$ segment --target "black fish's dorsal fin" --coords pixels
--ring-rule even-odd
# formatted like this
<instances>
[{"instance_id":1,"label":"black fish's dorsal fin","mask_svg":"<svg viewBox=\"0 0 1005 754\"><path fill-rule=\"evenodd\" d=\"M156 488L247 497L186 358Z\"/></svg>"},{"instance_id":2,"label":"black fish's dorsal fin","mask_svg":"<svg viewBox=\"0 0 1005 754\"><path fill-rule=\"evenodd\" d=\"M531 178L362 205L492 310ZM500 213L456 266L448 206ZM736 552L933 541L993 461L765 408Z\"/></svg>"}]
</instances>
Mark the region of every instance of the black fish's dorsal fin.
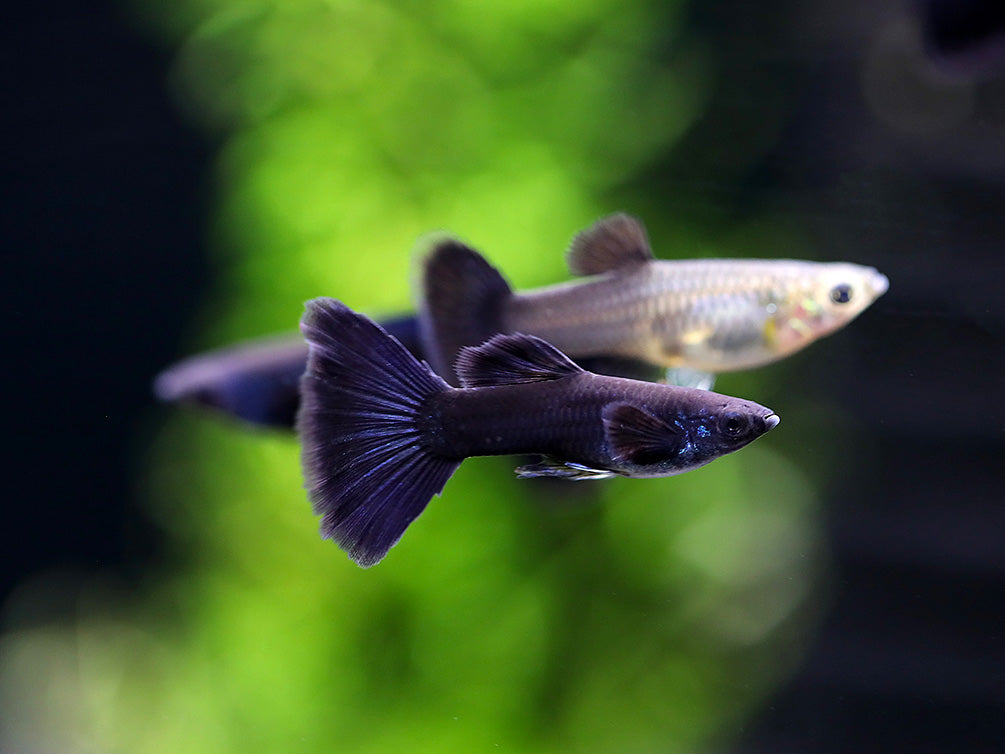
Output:
<instances>
[{"instance_id":1,"label":"black fish's dorsal fin","mask_svg":"<svg viewBox=\"0 0 1005 754\"><path fill-rule=\"evenodd\" d=\"M577 275L595 275L652 261L653 257L645 228L640 220L625 213L618 213L601 219L574 238L567 253L567 262L571 272Z\"/></svg>"},{"instance_id":2,"label":"black fish's dorsal fin","mask_svg":"<svg viewBox=\"0 0 1005 754\"><path fill-rule=\"evenodd\" d=\"M585 371L555 347L543 340L534 336L518 334L497 334L480 346L462 348L454 365L463 387L483 387L555 380Z\"/></svg>"},{"instance_id":3,"label":"black fish's dorsal fin","mask_svg":"<svg viewBox=\"0 0 1005 754\"><path fill-rule=\"evenodd\" d=\"M463 346L476 346L502 330L502 308L512 292L502 275L475 250L453 237L441 237L433 241L428 252L420 262L419 332L425 356L435 371L452 385L459 384L453 368L458 353Z\"/></svg>"},{"instance_id":4,"label":"black fish's dorsal fin","mask_svg":"<svg viewBox=\"0 0 1005 754\"><path fill-rule=\"evenodd\" d=\"M602 416L605 433L611 454L617 460L643 465L667 458L674 453L681 430L668 424L662 420L628 403L613 403L603 407Z\"/></svg>"}]
</instances>

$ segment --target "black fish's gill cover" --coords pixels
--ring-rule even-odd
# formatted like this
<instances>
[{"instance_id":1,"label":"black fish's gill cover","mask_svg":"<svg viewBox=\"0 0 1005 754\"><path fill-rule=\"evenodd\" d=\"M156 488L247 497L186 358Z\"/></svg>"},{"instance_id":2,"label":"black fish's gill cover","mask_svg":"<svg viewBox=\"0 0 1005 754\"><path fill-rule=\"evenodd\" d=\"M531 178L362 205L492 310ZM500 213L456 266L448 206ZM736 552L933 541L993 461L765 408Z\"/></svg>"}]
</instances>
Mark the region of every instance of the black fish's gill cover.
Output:
<instances>
[{"instance_id":1,"label":"black fish's gill cover","mask_svg":"<svg viewBox=\"0 0 1005 754\"><path fill-rule=\"evenodd\" d=\"M585 371L560 351L540 338L519 333L506 335L498 334L480 346L463 348L458 355L455 365L455 369L464 387L482 387L554 380Z\"/></svg>"},{"instance_id":2,"label":"black fish's gill cover","mask_svg":"<svg viewBox=\"0 0 1005 754\"><path fill-rule=\"evenodd\" d=\"M301 381L302 404L298 419L306 487L316 513L322 516L321 535L336 541L359 566L368 567L380 561L435 494L439 493L461 461L432 455L425 449L417 419L424 401L433 394L450 388L416 359L403 346L365 316L357 314L338 301L323 298L308 302L300 328L309 345L308 367Z\"/></svg>"},{"instance_id":3,"label":"black fish's gill cover","mask_svg":"<svg viewBox=\"0 0 1005 754\"><path fill-rule=\"evenodd\" d=\"M599 220L593 225L575 236L567 254L567 264L573 274L582 276L595 275L652 261L653 257L645 228L639 219L624 213L618 213Z\"/></svg>"},{"instance_id":4,"label":"black fish's gill cover","mask_svg":"<svg viewBox=\"0 0 1005 754\"><path fill-rule=\"evenodd\" d=\"M424 352L434 370L453 385L459 384L453 370L455 358L462 347L478 345L502 329L502 310L504 303L512 294L510 287L501 274L476 251L455 239L446 238L436 242L422 262L421 274L420 331Z\"/></svg>"}]
</instances>

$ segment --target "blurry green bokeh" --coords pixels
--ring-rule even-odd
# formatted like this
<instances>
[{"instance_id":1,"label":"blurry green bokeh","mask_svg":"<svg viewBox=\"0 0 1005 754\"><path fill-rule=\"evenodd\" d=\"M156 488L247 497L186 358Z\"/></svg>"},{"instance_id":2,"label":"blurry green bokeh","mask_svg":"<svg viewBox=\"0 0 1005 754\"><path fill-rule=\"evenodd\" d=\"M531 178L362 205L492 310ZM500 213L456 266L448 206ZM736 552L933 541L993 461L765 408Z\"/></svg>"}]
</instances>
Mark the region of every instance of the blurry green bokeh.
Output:
<instances>
[{"instance_id":1,"label":"blurry green bokeh","mask_svg":"<svg viewBox=\"0 0 1005 754\"><path fill-rule=\"evenodd\" d=\"M662 752L702 750L731 739L796 657L817 555L813 490L768 438L703 470L668 480L556 485L517 481L511 459L469 459L381 565L364 572L321 538L302 489L296 441L179 413L163 428L141 485L174 548L173 561L142 596L113 597L96 587L76 626L5 636L0 691L10 750L129 752L380 752L507 751ZM200 315L194 348L296 327L304 299L329 294L375 316L409 309L412 250L423 233L446 228L481 248L519 288L564 279L562 251L575 231L623 205L620 188L669 151L701 112L709 67L701 45L681 27L681 3L629 2L243 2L186 0L138 8L179 49L173 84L186 111L220 140L213 233L219 292ZM656 248L661 256L774 255L775 229L762 228L727 248ZM687 237L685 220L669 211L646 219L654 238ZM756 377L731 381L756 400Z\"/></svg>"}]
</instances>

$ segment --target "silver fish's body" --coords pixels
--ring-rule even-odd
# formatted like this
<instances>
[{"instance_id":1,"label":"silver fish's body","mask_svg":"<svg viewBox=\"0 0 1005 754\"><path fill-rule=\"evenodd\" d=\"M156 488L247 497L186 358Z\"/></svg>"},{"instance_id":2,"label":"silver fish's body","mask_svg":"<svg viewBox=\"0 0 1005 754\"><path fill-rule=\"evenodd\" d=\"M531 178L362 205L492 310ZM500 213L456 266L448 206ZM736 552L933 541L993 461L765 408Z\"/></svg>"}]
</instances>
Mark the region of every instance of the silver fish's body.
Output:
<instances>
[{"instance_id":1,"label":"silver fish's body","mask_svg":"<svg viewBox=\"0 0 1005 754\"><path fill-rule=\"evenodd\" d=\"M852 264L781 260L714 259L681 261L655 260L640 220L620 213L602 220L576 237L569 251L570 269L586 278L526 292L513 292L502 276L475 251L452 238L437 242L424 261L420 321L423 346L439 373L449 375L449 367L460 347L481 343L494 332L524 332L542 337L573 358L613 356L646 362L657 366L717 373L761 366L791 354L847 324L887 290L888 280L874 269Z\"/></svg>"},{"instance_id":2,"label":"silver fish's body","mask_svg":"<svg viewBox=\"0 0 1005 754\"><path fill-rule=\"evenodd\" d=\"M582 357L610 355L636 359L665 367L681 367L713 373L742 370L767 364L789 355L847 324L887 289L886 279L873 269L845 263L820 263L790 260L713 259L689 261L654 261L624 270L605 273L585 281L562 284L515 295L506 302L502 316L505 331L534 333L572 355Z\"/></svg>"}]
</instances>

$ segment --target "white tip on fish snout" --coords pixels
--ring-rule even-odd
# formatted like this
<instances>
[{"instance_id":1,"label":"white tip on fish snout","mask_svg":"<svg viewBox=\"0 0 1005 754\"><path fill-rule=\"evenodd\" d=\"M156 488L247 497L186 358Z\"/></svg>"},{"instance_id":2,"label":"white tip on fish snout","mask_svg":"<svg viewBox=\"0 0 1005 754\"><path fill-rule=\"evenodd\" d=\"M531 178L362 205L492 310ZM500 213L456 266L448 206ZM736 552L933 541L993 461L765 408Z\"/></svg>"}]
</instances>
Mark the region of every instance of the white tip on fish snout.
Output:
<instances>
[{"instance_id":1,"label":"white tip on fish snout","mask_svg":"<svg viewBox=\"0 0 1005 754\"><path fill-rule=\"evenodd\" d=\"M772 414L764 418L764 420L767 430L771 429L778 425L780 421L780 417L776 414Z\"/></svg>"},{"instance_id":2,"label":"white tip on fish snout","mask_svg":"<svg viewBox=\"0 0 1005 754\"><path fill-rule=\"evenodd\" d=\"M889 281L886 276L874 269L870 278L870 285L873 295L877 298L885 293L889 287Z\"/></svg>"}]
</instances>

